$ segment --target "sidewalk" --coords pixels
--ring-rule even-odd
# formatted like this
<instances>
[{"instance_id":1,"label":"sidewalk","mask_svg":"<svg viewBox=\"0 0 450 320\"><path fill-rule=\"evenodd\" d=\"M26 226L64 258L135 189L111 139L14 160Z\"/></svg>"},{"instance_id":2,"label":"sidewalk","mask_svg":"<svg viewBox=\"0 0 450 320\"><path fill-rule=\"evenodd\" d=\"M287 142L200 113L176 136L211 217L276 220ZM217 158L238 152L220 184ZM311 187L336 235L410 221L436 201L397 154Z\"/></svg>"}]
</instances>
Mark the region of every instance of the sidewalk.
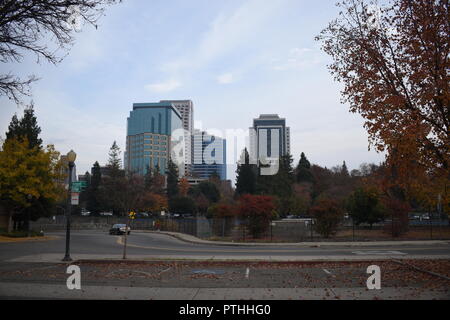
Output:
<instances>
[{"instance_id":1,"label":"sidewalk","mask_svg":"<svg viewBox=\"0 0 450 320\"><path fill-rule=\"evenodd\" d=\"M232 246L259 246L284 247L288 246L305 247L347 246L352 247L390 246L415 245L436 245L443 244L450 245L450 240L424 240L402 241L359 241L343 242L339 241L333 242L308 242L286 243L246 243L236 242L212 241L201 239L191 235L176 232L158 231L136 230L135 232L163 234L171 236L179 240L191 243L209 245Z\"/></svg>"},{"instance_id":2,"label":"sidewalk","mask_svg":"<svg viewBox=\"0 0 450 320\"><path fill-rule=\"evenodd\" d=\"M246 261L285 262L345 262L350 261L354 262L377 261L385 261L395 259L399 260L404 259L424 259L422 260L450 259L450 255L436 255L432 256L426 255L333 255L320 255L290 256L269 256L265 255L257 256L233 255L147 255L127 255L127 259L123 260L121 254L114 255L100 254L72 254L72 263L83 262L132 262L169 261L217 261L221 262ZM48 254L40 254L25 256L4 261L2 262L49 263L68 263L62 262L63 254L59 253L50 253Z\"/></svg>"},{"instance_id":3,"label":"sidewalk","mask_svg":"<svg viewBox=\"0 0 450 320\"><path fill-rule=\"evenodd\" d=\"M372 300L386 299L391 300L413 300L450 299L448 292L444 290L428 290L421 288L408 288L404 287L394 288L383 288L379 290L368 290L364 288L166 288L132 287L106 286L81 286L81 290L68 290L65 284L46 284L7 282L0 283L0 299L14 298L19 299L96 299L109 300L113 299L128 300L249 300Z\"/></svg>"}]
</instances>

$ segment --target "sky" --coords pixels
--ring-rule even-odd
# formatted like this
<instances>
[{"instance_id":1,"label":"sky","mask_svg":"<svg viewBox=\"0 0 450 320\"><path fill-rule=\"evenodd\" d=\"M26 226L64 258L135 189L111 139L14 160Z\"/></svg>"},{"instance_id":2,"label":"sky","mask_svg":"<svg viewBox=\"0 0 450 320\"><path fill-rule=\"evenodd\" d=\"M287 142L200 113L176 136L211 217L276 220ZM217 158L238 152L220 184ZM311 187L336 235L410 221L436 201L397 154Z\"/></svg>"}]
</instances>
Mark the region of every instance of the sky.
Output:
<instances>
[{"instance_id":1,"label":"sky","mask_svg":"<svg viewBox=\"0 0 450 320\"><path fill-rule=\"evenodd\" d=\"M350 170L365 162L379 163L385 157L368 148L368 138L361 116L348 112L348 105L341 104L340 92L342 85L334 81L326 67L331 61L313 38L339 13L334 0L311 1L307 0L237 0L221 1L199 0L124 0L123 3L109 7L96 28L86 25L76 35L75 43L62 62L54 66L41 60L38 64L34 55L26 55L20 64L0 64L0 73L12 72L19 75L35 74L41 79L32 86L32 98L25 98L25 102L33 101L44 144L52 144L64 155L72 148L77 154L77 174L88 172L96 160L102 165L107 163L109 149L114 141L125 151L126 121L133 103L191 99L194 104L194 118L197 128L205 130L229 130L248 129L260 114L276 113L285 119L291 130L291 152L296 166L302 151L312 163L329 167L340 165L345 161ZM23 109L4 97L0 97L0 137L4 138L11 118L16 113L21 117ZM235 179L235 166L228 166L227 179Z\"/></svg>"}]
</instances>

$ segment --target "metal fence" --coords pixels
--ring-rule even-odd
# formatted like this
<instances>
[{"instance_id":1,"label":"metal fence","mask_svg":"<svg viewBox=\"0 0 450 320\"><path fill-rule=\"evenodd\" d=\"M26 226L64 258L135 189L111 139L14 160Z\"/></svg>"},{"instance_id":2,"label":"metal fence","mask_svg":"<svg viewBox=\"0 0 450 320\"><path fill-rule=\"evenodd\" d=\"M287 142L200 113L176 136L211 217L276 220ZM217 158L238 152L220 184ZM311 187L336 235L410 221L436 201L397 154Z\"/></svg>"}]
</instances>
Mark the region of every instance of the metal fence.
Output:
<instances>
[{"instance_id":1,"label":"metal fence","mask_svg":"<svg viewBox=\"0 0 450 320\"><path fill-rule=\"evenodd\" d=\"M346 219L340 223L335 232L327 238L317 233L310 219L290 219L275 221L268 221L259 225L256 230L245 221L237 219L206 219L205 217L175 218L161 217L163 218L145 218L133 220L131 224L132 230L168 231L189 234L204 239L240 242L292 242L315 241L363 241L386 240L411 240L450 239L450 228L449 221L436 219L423 221L410 220L400 234L396 234L391 221L371 225L354 225L351 219ZM101 230L107 232L112 225L118 223L127 223L128 219L124 217L92 217L72 216L71 226L72 230ZM42 219L32 223L32 229L39 231L47 231L64 230L66 221L64 216L56 216L56 218Z\"/></svg>"}]
</instances>

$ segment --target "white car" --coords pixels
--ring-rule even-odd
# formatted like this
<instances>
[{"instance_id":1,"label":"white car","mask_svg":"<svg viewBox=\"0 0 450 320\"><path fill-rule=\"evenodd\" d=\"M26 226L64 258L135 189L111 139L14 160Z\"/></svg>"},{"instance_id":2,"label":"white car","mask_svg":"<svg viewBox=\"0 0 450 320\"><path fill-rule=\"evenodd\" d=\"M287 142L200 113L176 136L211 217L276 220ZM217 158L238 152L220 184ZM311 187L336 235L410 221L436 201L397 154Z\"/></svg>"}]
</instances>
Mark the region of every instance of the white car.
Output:
<instances>
[{"instance_id":1,"label":"white car","mask_svg":"<svg viewBox=\"0 0 450 320\"><path fill-rule=\"evenodd\" d=\"M101 212L100 215L103 216L113 216L113 213L111 212Z\"/></svg>"}]
</instances>

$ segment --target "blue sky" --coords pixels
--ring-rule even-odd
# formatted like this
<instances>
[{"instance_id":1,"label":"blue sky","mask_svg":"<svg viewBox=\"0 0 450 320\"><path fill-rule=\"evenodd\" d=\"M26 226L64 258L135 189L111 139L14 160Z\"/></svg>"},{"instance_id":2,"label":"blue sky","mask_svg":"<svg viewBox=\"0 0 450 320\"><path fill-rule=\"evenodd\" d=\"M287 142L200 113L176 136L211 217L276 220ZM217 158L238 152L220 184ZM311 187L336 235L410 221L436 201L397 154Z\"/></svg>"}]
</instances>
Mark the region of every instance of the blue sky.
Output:
<instances>
[{"instance_id":1,"label":"blue sky","mask_svg":"<svg viewBox=\"0 0 450 320\"><path fill-rule=\"evenodd\" d=\"M291 150L296 163L301 152L305 152L311 162L324 166L331 167L346 161L349 168L357 168L361 162L380 162L384 156L368 150L367 136L360 116L348 112L348 106L340 104L340 85L334 82L326 67L330 61L314 38L338 12L333 0L314 1L292 0L168 1L126 0L122 3L108 8L97 29L87 25L76 36L76 42L63 62L56 66L43 62L37 65L35 56L26 56L21 64L1 65L1 72L11 71L23 75L34 73L42 79L33 85L33 99L44 142L53 144L62 154L74 149L77 153L77 172L82 173L89 169L96 160L105 165L108 151L114 140L125 150L126 120L134 102L152 102L164 99L191 99L194 103L195 122L201 121L202 129L246 129L252 125L252 119L263 113L276 113L285 118L291 129ZM22 110L4 98L0 98L0 136L3 136L14 113L22 114ZM234 168L228 168L228 178L234 179Z\"/></svg>"}]
</instances>

